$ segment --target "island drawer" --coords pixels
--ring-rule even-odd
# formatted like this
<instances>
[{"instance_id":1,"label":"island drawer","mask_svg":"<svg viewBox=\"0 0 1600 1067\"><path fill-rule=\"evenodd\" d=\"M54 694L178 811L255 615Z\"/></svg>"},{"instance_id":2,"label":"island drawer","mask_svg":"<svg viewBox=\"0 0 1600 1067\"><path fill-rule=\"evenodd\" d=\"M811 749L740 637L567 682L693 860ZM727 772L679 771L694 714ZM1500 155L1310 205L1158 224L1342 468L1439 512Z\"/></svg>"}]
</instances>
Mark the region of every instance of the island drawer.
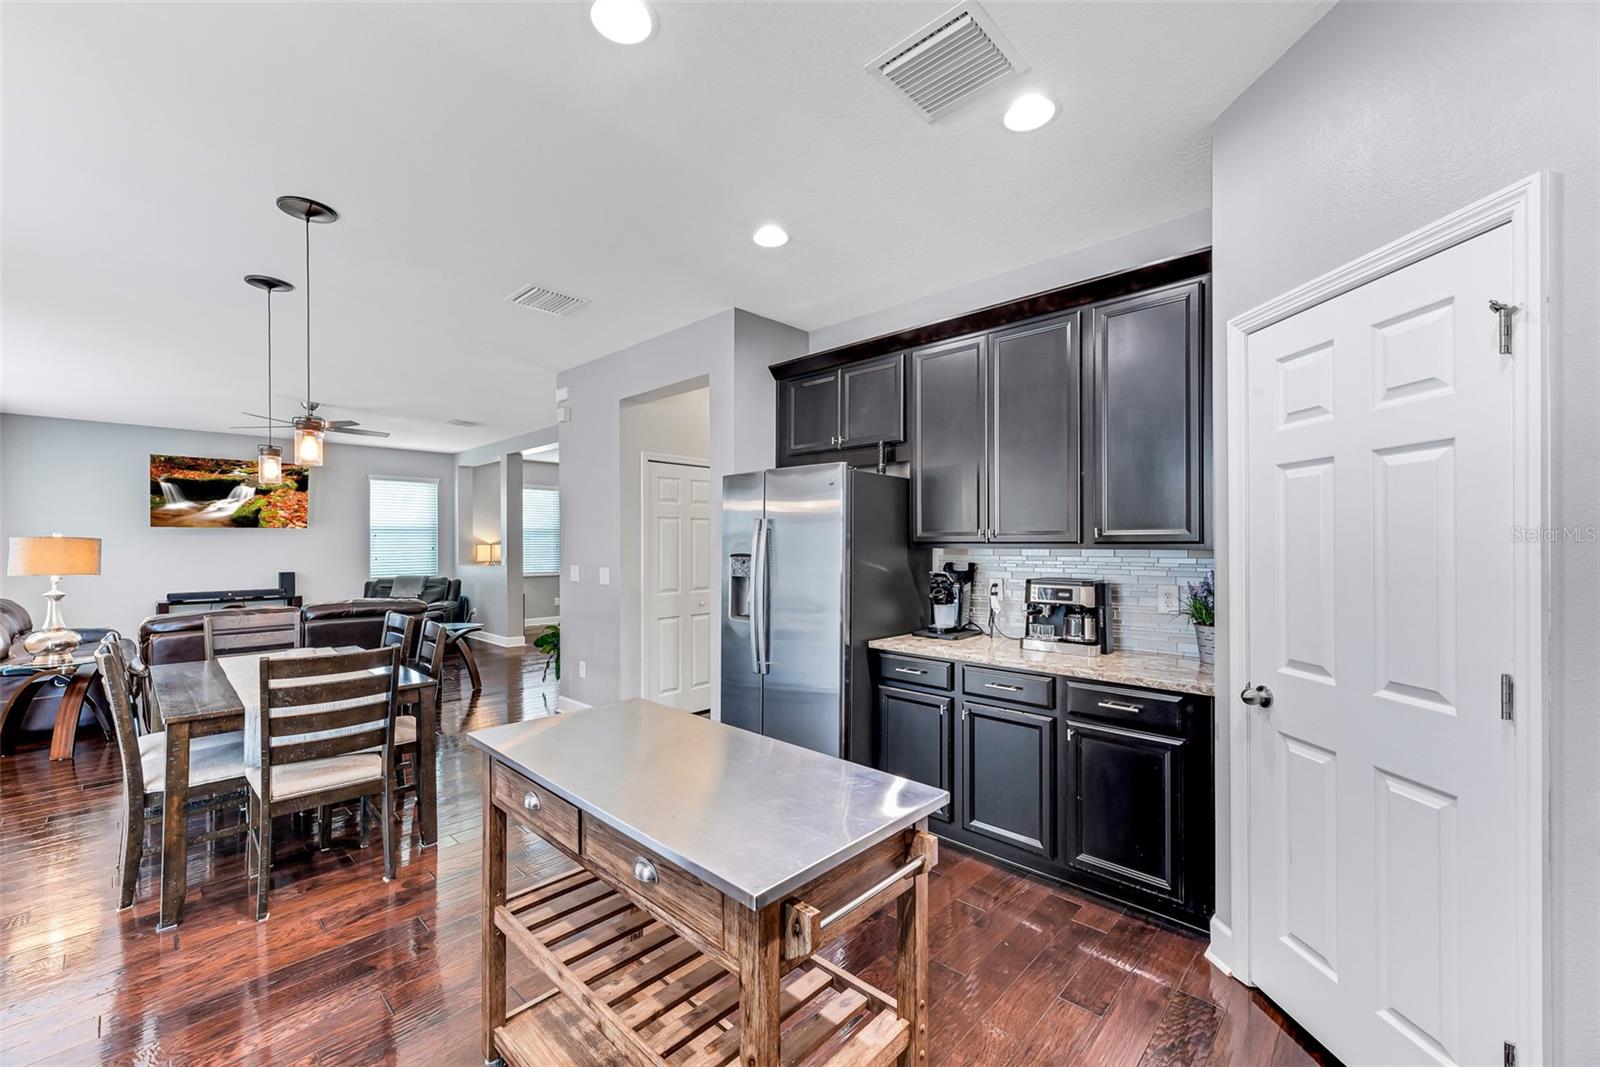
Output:
<instances>
[{"instance_id":1,"label":"island drawer","mask_svg":"<svg viewBox=\"0 0 1600 1067\"><path fill-rule=\"evenodd\" d=\"M503 764L495 761L492 773L492 793L494 801L541 837L574 853L579 849L579 813L573 805Z\"/></svg>"},{"instance_id":2,"label":"island drawer","mask_svg":"<svg viewBox=\"0 0 1600 1067\"><path fill-rule=\"evenodd\" d=\"M963 692L968 695L1014 703L1050 708L1054 706L1054 678L986 668L968 666L963 669Z\"/></svg>"},{"instance_id":3,"label":"island drawer","mask_svg":"<svg viewBox=\"0 0 1600 1067\"><path fill-rule=\"evenodd\" d=\"M889 653L880 653L880 669L882 681L900 684L909 684L948 691L953 687L953 668L951 663Z\"/></svg>"},{"instance_id":4,"label":"island drawer","mask_svg":"<svg viewBox=\"0 0 1600 1067\"><path fill-rule=\"evenodd\" d=\"M611 827L595 819L585 819L582 853L584 860L597 872L626 893L657 908L670 919L681 923L713 945L723 946L723 898L721 892L678 866L646 849Z\"/></svg>"},{"instance_id":5,"label":"island drawer","mask_svg":"<svg viewBox=\"0 0 1600 1067\"><path fill-rule=\"evenodd\" d=\"M1110 685L1073 682L1068 685L1067 710L1069 715L1173 733L1182 732L1182 713L1186 698L1177 694L1125 688Z\"/></svg>"}]
</instances>

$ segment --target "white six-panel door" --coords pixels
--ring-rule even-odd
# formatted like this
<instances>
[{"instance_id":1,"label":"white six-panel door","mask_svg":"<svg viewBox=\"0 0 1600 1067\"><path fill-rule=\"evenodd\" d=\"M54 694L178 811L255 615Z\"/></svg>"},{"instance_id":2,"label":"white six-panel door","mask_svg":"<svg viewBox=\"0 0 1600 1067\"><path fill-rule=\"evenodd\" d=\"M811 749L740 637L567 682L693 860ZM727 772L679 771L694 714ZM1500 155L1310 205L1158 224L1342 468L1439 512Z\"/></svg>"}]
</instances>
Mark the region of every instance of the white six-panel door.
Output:
<instances>
[{"instance_id":1,"label":"white six-panel door","mask_svg":"<svg viewBox=\"0 0 1600 1067\"><path fill-rule=\"evenodd\" d=\"M646 463L644 573L645 620L643 638L645 698L692 712L710 708L710 651L713 638L708 470L703 467L652 460Z\"/></svg>"},{"instance_id":2,"label":"white six-panel door","mask_svg":"<svg viewBox=\"0 0 1600 1067\"><path fill-rule=\"evenodd\" d=\"M1247 684L1270 688L1271 706L1249 710L1250 973L1257 984L1347 1063L1499 1063L1515 1006L1514 726L1501 718L1500 677L1512 669L1512 644L1503 613L1513 601L1511 356L1500 354L1490 299L1507 299L1512 287L1512 232L1507 224L1253 333L1247 351L1248 557Z\"/></svg>"}]
</instances>

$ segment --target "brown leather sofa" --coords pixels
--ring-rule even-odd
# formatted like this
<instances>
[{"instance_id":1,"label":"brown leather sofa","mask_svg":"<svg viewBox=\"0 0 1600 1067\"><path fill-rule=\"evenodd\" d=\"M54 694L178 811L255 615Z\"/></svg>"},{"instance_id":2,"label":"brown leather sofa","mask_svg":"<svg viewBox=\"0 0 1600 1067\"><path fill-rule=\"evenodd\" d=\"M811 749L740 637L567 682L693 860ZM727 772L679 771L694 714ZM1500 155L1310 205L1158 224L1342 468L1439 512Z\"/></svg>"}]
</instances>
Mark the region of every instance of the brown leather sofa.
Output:
<instances>
[{"instance_id":1,"label":"brown leather sofa","mask_svg":"<svg viewBox=\"0 0 1600 1067\"><path fill-rule=\"evenodd\" d=\"M18 730L48 729L54 721L58 704L65 689L54 686L37 687L26 711L19 721L11 721L12 699L28 684L29 676L23 675L0 676L0 729L9 739ZM0 660L28 662L34 657L23 648L22 641L35 627L30 614L20 603L0 598ZM83 640L78 650L90 652L107 632L107 628L77 628ZM90 703L103 701L97 683L92 685L80 720L86 720L90 713ZM131 653L133 647L124 638L124 649Z\"/></svg>"},{"instance_id":2,"label":"brown leather sofa","mask_svg":"<svg viewBox=\"0 0 1600 1067\"><path fill-rule=\"evenodd\" d=\"M460 579L441 576L431 576L423 579L420 592L416 595L426 603L428 617L444 623L466 621L470 616L470 604L461 592L461 583ZM396 578L376 578L366 581L363 594L367 598L391 598Z\"/></svg>"},{"instance_id":3,"label":"brown leather sofa","mask_svg":"<svg viewBox=\"0 0 1600 1067\"><path fill-rule=\"evenodd\" d=\"M379 645L385 614L390 611L419 616L425 614L427 606L419 599L361 598L306 606L300 610L303 641L310 648L349 645L370 648ZM201 661L205 658L202 612L184 614L156 615L145 619L139 628L138 649L140 658L147 664ZM273 610L269 609L226 608L229 612Z\"/></svg>"}]
</instances>

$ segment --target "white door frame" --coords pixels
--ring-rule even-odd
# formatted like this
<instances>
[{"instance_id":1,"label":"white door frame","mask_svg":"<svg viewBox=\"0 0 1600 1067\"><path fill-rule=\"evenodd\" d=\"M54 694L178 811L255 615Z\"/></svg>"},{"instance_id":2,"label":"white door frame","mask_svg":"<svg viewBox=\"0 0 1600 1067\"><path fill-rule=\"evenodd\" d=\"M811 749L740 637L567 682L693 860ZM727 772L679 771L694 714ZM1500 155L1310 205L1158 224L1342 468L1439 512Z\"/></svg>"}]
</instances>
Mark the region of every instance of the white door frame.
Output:
<instances>
[{"instance_id":1,"label":"white door frame","mask_svg":"<svg viewBox=\"0 0 1600 1067\"><path fill-rule=\"evenodd\" d=\"M645 582L649 572L648 567L650 543L650 533L648 521L649 505L649 464L655 462L703 468L709 472L710 466L708 459L647 450L640 450L640 506L639 519L640 529L638 601L635 607L639 618L639 662L638 691L642 693L648 676L648 645L644 638L648 628L648 596L645 590Z\"/></svg>"},{"instance_id":2,"label":"white door frame","mask_svg":"<svg viewBox=\"0 0 1600 1067\"><path fill-rule=\"evenodd\" d=\"M1542 171L1229 320L1227 330L1229 488L1226 585L1229 609L1224 632L1231 690L1250 684L1248 646L1243 606L1248 604L1249 517L1245 491L1249 475L1246 361L1251 336L1262 329L1502 225L1510 225L1513 239L1513 291L1506 299L1519 307L1513 318L1512 459L1513 529L1540 532L1549 527L1546 369L1555 330L1550 259L1551 178ZM1516 1024L1519 1061L1544 1063L1550 1022L1545 1002L1548 933L1545 894L1548 885L1545 712L1548 562L1542 539L1534 535L1514 561L1514 594L1509 629L1513 639L1516 831L1514 924L1517 974ZM1235 692L1217 694L1217 712L1229 720L1231 925L1212 920L1212 946L1206 955L1250 985L1250 802L1248 755L1253 717ZM1482 329L1494 329L1494 321L1485 308Z\"/></svg>"}]
</instances>

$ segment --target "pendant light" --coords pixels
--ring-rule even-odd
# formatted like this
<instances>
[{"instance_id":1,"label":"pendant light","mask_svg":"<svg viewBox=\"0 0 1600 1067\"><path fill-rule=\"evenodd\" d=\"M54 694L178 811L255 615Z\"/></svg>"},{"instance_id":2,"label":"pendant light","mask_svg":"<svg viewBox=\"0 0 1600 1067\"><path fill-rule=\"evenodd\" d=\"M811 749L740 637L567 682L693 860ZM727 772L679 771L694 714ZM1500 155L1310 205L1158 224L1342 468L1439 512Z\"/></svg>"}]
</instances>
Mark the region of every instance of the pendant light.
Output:
<instances>
[{"instance_id":1,"label":"pendant light","mask_svg":"<svg viewBox=\"0 0 1600 1067\"><path fill-rule=\"evenodd\" d=\"M276 204L284 213L303 222L305 229L306 341L306 389L305 414L293 420L294 434L293 462L303 466L316 467L323 465L325 434L328 422L315 414L316 407L311 394L310 256L309 249L311 223L330 224L338 220L338 213L327 205L306 197L284 196L277 199Z\"/></svg>"},{"instance_id":2,"label":"pendant light","mask_svg":"<svg viewBox=\"0 0 1600 1067\"><path fill-rule=\"evenodd\" d=\"M258 446L258 484L265 486L282 484L283 478L282 451L273 441L272 398L272 350L271 299L274 292L292 292L294 287L286 281L269 276L259 275L248 275L243 280L249 285L266 292L267 331L267 423L268 443Z\"/></svg>"}]
</instances>

